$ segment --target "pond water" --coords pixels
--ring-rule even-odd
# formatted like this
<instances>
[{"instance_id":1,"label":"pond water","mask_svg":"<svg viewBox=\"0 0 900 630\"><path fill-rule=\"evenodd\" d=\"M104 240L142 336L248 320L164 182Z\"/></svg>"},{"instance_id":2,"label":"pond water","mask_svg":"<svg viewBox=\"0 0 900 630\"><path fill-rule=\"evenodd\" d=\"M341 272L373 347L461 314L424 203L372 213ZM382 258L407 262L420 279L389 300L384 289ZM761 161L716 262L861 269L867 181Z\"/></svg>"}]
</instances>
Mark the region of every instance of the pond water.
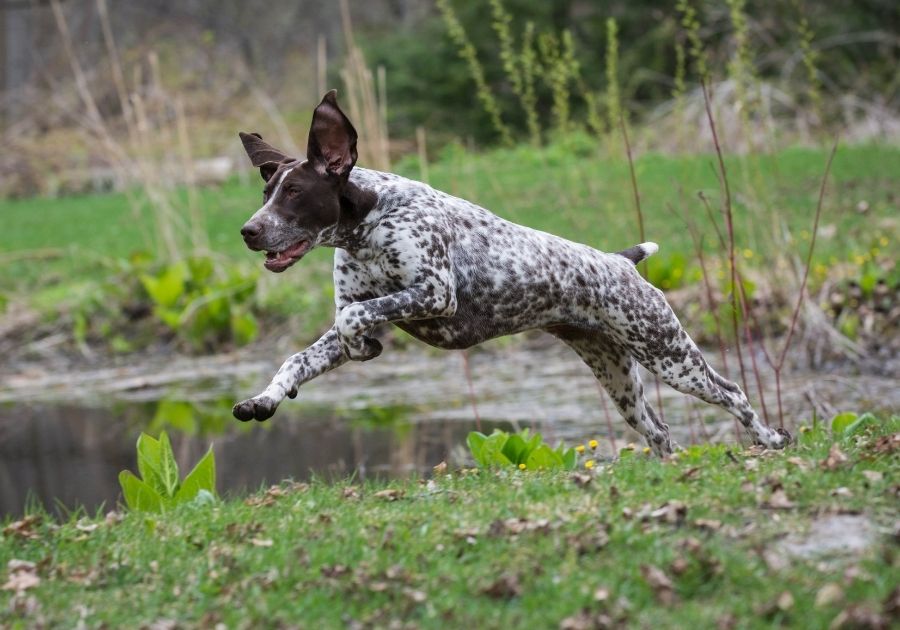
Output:
<instances>
[{"instance_id":1,"label":"pond water","mask_svg":"<svg viewBox=\"0 0 900 630\"><path fill-rule=\"evenodd\" d=\"M35 365L4 377L0 392L0 516L21 514L32 501L60 514L80 506L91 512L102 506L111 510L120 499L117 475L123 469L136 470L134 444L140 432L169 431L179 464L185 473L212 443L216 454L219 493L227 494L252 489L287 478L306 479L312 476L366 478L426 474L441 460L460 465L465 461L465 435L474 429L533 427L551 441L572 444L595 437L601 438L601 457L638 438L620 418L585 366L564 346L540 337L526 342L496 343L467 355L416 348L389 351L373 362L349 364L304 386L297 400L285 401L274 418L264 423L239 423L229 414L233 402L261 390L285 353L271 349L251 359L238 353L197 359L160 357L137 365L57 373ZM832 409L897 410L900 405L895 379L795 372L784 380L784 403L787 418L810 419L814 405L821 415ZM717 409L687 398L646 378L648 398L663 413L677 443L735 440L731 418ZM770 412L774 412L773 384L764 378ZM759 410L757 390L752 386L751 397Z\"/></svg>"}]
</instances>

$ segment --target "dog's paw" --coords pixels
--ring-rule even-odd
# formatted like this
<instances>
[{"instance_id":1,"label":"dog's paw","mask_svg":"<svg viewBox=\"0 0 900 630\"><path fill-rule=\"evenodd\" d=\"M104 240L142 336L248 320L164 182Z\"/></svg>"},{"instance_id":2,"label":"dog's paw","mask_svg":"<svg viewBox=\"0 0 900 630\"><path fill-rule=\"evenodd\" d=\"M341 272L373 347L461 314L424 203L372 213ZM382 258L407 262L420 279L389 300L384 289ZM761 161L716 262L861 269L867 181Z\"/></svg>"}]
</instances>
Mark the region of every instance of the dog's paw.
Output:
<instances>
[{"instance_id":1,"label":"dog's paw","mask_svg":"<svg viewBox=\"0 0 900 630\"><path fill-rule=\"evenodd\" d=\"M278 402L267 396L258 396L238 403L234 406L232 411L235 418L244 422L252 420L264 421L271 417L275 412L278 406Z\"/></svg>"},{"instance_id":2,"label":"dog's paw","mask_svg":"<svg viewBox=\"0 0 900 630\"><path fill-rule=\"evenodd\" d=\"M348 339L344 338L340 341L343 351L350 360L357 361L367 361L375 358L381 354L383 350L382 344L377 340L373 338L362 336Z\"/></svg>"}]
</instances>

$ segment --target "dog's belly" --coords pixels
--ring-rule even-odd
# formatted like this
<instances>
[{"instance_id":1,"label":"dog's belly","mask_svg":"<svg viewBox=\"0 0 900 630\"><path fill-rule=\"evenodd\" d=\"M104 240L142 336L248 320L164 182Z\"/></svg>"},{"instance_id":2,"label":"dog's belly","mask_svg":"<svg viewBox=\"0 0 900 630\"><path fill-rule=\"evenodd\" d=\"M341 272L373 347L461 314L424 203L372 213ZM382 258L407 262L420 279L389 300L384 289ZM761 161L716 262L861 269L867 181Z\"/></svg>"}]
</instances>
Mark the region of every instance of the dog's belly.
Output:
<instances>
[{"instance_id":1,"label":"dog's belly","mask_svg":"<svg viewBox=\"0 0 900 630\"><path fill-rule=\"evenodd\" d=\"M518 333L529 329L542 328L557 323L558 315L551 311L523 303L507 304L495 300L473 301L463 297L458 303L457 312L451 317L443 317L395 322L396 326L423 342L433 346L445 349L461 349L470 347L496 337Z\"/></svg>"}]
</instances>

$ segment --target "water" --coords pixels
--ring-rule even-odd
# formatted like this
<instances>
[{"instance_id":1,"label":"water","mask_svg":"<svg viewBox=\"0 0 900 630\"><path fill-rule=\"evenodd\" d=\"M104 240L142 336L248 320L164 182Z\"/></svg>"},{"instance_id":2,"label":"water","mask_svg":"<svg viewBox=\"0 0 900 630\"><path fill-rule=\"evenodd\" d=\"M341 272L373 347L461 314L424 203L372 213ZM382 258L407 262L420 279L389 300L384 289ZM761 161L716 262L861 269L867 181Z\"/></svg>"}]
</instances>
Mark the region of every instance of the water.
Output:
<instances>
[{"instance_id":1,"label":"water","mask_svg":"<svg viewBox=\"0 0 900 630\"><path fill-rule=\"evenodd\" d=\"M523 343L496 343L468 355L472 378L471 392L465 375L463 353L436 352L416 346L404 351L391 350L373 362L349 364L306 385L296 401L285 401L274 418L264 423L240 423L230 416L232 402L261 390L279 363L238 354L195 359L162 357L131 366L59 373L36 365L5 378L0 390L0 516L21 514L30 500L62 514L81 505L91 513L102 505L111 510L120 499L117 475L123 469L136 470L134 444L140 432L168 431L183 473L213 444L216 453L219 492L227 494L250 490L288 478L307 479L311 476L371 478L425 474L440 461L463 462L465 436L472 429L534 427L553 443L559 440L572 444L599 436L603 455L612 455L612 439L617 446L640 441L601 394L589 370L565 347L542 337ZM798 418L810 418L813 405L826 416L830 409L900 409L900 394L893 379L795 372L784 380L784 403L790 429ZM674 439L681 444L707 440L734 440L731 416L661 386L658 393L648 378L647 397L657 408L659 398ZM770 411L775 411L771 382L766 381ZM281 358L282 351L269 350L264 355Z\"/></svg>"}]
</instances>

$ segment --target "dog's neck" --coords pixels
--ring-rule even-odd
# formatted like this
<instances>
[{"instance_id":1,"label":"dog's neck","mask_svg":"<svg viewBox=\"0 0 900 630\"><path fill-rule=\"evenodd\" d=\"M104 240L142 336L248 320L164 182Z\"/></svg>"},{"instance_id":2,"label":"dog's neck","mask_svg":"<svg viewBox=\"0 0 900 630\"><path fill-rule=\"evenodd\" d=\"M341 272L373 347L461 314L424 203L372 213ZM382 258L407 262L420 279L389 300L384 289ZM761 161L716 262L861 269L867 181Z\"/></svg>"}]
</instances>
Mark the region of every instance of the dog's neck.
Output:
<instances>
[{"instance_id":1,"label":"dog's neck","mask_svg":"<svg viewBox=\"0 0 900 630\"><path fill-rule=\"evenodd\" d=\"M344 184L340 194L340 217L339 222L324 234L321 244L353 251L365 247L365 241L370 229L366 220L378 203L378 193L368 187L349 180Z\"/></svg>"}]
</instances>

